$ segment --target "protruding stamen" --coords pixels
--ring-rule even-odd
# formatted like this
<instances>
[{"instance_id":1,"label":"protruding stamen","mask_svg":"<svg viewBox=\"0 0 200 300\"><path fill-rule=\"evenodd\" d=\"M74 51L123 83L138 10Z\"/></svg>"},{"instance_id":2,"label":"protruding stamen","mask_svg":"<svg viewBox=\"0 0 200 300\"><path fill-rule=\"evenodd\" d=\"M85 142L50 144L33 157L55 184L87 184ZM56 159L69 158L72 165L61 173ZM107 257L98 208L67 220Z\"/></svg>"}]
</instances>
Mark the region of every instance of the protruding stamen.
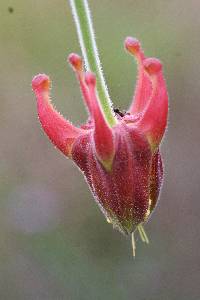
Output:
<instances>
[{"instance_id":1,"label":"protruding stamen","mask_svg":"<svg viewBox=\"0 0 200 300\"><path fill-rule=\"evenodd\" d=\"M152 88L151 83L151 82L148 77L144 70L143 65L143 61L145 58L144 54L139 41L136 39L132 37L127 37L124 44L128 52L134 56L137 62L138 68L138 76L136 86L132 103L129 110L130 113L133 114L142 112L150 96Z\"/></svg>"},{"instance_id":2,"label":"protruding stamen","mask_svg":"<svg viewBox=\"0 0 200 300\"><path fill-rule=\"evenodd\" d=\"M74 126L68 121L58 112L54 108L50 102L49 95L50 81L48 76L44 74L39 74L33 78L32 83L32 87L35 93L37 101L37 106L39 119L43 128L45 132L53 143L57 147L66 155L70 156L71 147L74 141L82 132L82 130Z\"/></svg>"},{"instance_id":3,"label":"protruding stamen","mask_svg":"<svg viewBox=\"0 0 200 300\"><path fill-rule=\"evenodd\" d=\"M147 244L149 244L149 240L147 235L142 225L140 223L137 228L141 239L142 241L143 242Z\"/></svg>"},{"instance_id":4,"label":"protruding stamen","mask_svg":"<svg viewBox=\"0 0 200 300\"><path fill-rule=\"evenodd\" d=\"M131 236L132 250L133 256L135 259L136 249L136 245L135 241L134 232L132 232Z\"/></svg>"},{"instance_id":5,"label":"protruding stamen","mask_svg":"<svg viewBox=\"0 0 200 300\"><path fill-rule=\"evenodd\" d=\"M154 58L148 58L143 61L144 68L150 79L152 83L152 93L149 101L144 111L141 119L138 124L143 133L146 134L151 144L154 151L161 141L166 128L168 112L168 98L166 86L165 81L163 77L162 70L162 64L158 59Z\"/></svg>"},{"instance_id":6,"label":"protruding stamen","mask_svg":"<svg viewBox=\"0 0 200 300\"><path fill-rule=\"evenodd\" d=\"M95 128L94 133L94 137L95 147L98 159L101 161L104 166L108 171L111 170L114 154L114 143L112 130L105 120L104 116L99 104L99 101L96 94L96 79L94 74L90 72L87 72L85 76L85 81L88 87L90 99L90 104L92 111L92 115L94 120Z\"/></svg>"},{"instance_id":7,"label":"protruding stamen","mask_svg":"<svg viewBox=\"0 0 200 300\"><path fill-rule=\"evenodd\" d=\"M74 53L71 53L68 58L68 61L71 65L77 76L78 82L79 80L81 90L82 92L83 98L87 107L89 111L90 115L92 115L90 104L89 95L88 89L86 84L85 81L84 75L83 64L82 58L78 55Z\"/></svg>"}]
</instances>

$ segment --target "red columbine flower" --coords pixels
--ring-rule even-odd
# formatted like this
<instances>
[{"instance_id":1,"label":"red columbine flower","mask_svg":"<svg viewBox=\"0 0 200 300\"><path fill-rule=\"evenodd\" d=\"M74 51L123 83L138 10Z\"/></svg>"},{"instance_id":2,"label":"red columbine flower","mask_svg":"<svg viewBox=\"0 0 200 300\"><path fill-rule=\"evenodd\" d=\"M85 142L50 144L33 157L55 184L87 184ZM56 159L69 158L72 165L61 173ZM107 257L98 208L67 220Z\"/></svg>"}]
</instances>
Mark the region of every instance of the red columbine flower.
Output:
<instances>
[{"instance_id":1,"label":"red columbine flower","mask_svg":"<svg viewBox=\"0 0 200 300\"><path fill-rule=\"evenodd\" d=\"M78 128L73 125L55 110L50 101L49 96L50 81L47 75L40 74L35 77L32 82L33 89L36 95L39 119L44 130L54 145L75 162L83 173L96 201L109 222L126 234L132 233L139 225L147 220L155 207L158 198L163 177L162 161L160 156L159 147L167 125L168 103L167 91L162 72L162 65L158 59L145 57L139 42L135 38L128 37L125 41L125 47L136 59L138 66L138 76L134 99L127 113L123 113L116 109L115 113L116 123L112 128L107 122L102 111L96 90L96 82L95 75L90 72L84 72L82 60L77 54L70 54L69 61L77 75L85 103L89 113L89 119L86 124Z\"/></svg>"}]
</instances>

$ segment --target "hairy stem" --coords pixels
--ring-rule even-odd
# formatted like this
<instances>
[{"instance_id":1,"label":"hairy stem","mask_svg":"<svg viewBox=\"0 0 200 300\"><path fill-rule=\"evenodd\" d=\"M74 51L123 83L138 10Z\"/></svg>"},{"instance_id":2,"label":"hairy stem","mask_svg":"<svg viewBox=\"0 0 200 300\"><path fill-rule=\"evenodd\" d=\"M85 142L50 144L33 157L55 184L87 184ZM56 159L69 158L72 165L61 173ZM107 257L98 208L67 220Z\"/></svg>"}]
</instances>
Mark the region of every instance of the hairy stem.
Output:
<instances>
[{"instance_id":1,"label":"hairy stem","mask_svg":"<svg viewBox=\"0 0 200 300\"><path fill-rule=\"evenodd\" d=\"M94 31L89 8L87 0L69 0L71 6L72 12L75 22L79 41L87 70L89 70L95 73L97 81L97 90L99 97L100 103L106 119L110 126L114 126L117 122L114 116L112 107L112 103L109 96L108 91L103 74L96 44Z\"/></svg>"}]
</instances>

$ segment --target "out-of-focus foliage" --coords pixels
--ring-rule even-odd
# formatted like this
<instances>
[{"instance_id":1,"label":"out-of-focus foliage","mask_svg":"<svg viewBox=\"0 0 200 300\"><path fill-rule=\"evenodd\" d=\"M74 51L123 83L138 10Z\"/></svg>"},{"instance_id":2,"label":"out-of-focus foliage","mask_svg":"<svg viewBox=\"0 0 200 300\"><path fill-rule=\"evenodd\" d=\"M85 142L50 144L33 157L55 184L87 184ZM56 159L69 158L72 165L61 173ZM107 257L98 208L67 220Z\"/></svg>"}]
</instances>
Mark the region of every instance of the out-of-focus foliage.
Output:
<instances>
[{"instance_id":1,"label":"out-of-focus foliage","mask_svg":"<svg viewBox=\"0 0 200 300\"><path fill-rule=\"evenodd\" d=\"M8 2L4 0L0 3L0 137L1 144L0 159L0 299L11 300L36 299L40 300L71 299L76 300L101 299L176 300L198 300L200 295L199 280L200 273L199 234L200 219L199 184L200 173L199 158L200 141L199 134L199 120L200 104L199 97L200 57L200 3L196 0L150 1L145 0L141 1L90 1L102 61L111 96L117 107L126 108L131 99L135 80L136 69L131 57L123 51L123 39L129 34L141 40L147 55L159 57L163 61L170 97L170 116L169 129L162 150L165 160L165 181L160 201L153 218L146 227L151 239L151 244L147 247L138 241L136 259L132 260L130 241L111 228L106 222L91 196L81 175L72 163L54 149L42 132L36 116L35 100L31 88L32 76L40 72L48 73L53 81L52 98L58 109L78 125L86 118L77 84L73 73L66 63L66 57L71 51L80 53L75 29L67 1L13 0Z\"/></svg>"}]
</instances>

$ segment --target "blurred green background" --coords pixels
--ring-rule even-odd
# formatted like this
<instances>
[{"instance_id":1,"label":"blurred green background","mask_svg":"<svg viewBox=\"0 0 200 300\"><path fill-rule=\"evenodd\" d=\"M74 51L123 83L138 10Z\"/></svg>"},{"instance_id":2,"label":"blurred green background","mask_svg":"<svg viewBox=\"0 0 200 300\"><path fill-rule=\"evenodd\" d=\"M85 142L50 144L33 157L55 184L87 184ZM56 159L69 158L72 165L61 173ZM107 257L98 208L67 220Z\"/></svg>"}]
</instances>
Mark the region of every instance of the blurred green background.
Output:
<instances>
[{"instance_id":1,"label":"blurred green background","mask_svg":"<svg viewBox=\"0 0 200 300\"><path fill-rule=\"evenodd\" d=\"M136 67L132 58L123 51L123 40L128 35L134 36L141 40L147 55L159 57L163 63L170 96L170 117L167 135L162 146L162 151L165 163L165 180L159 204L146 228L151 240L150 245L145 247L138 238L136 260L132 258L130 240L114 230L106 221L95 203L81 174L76 167L52 146L42 131L38 121L34 96L31 90L31 79L36 74L42 72L49 74L53 82L52 97L57 109L76 124L81 124L87 117L74 74L66 62L67 55L71 52L80 52L75 29L67 1L27 0L0 0L0 139L1 143L0 154L0 299L7 300L17 299L54 300L58 299L81 300L135 299L140 300L200 300L200 217L199 184L200 172L199 156L200 152L199 116L200 112L199 90L200 86L200 2L196 0L160 0L90 1L100 54L111 96L116 106L123 109L128 107L132 96L136 75Z\"/></svg>"}]
</instances>

